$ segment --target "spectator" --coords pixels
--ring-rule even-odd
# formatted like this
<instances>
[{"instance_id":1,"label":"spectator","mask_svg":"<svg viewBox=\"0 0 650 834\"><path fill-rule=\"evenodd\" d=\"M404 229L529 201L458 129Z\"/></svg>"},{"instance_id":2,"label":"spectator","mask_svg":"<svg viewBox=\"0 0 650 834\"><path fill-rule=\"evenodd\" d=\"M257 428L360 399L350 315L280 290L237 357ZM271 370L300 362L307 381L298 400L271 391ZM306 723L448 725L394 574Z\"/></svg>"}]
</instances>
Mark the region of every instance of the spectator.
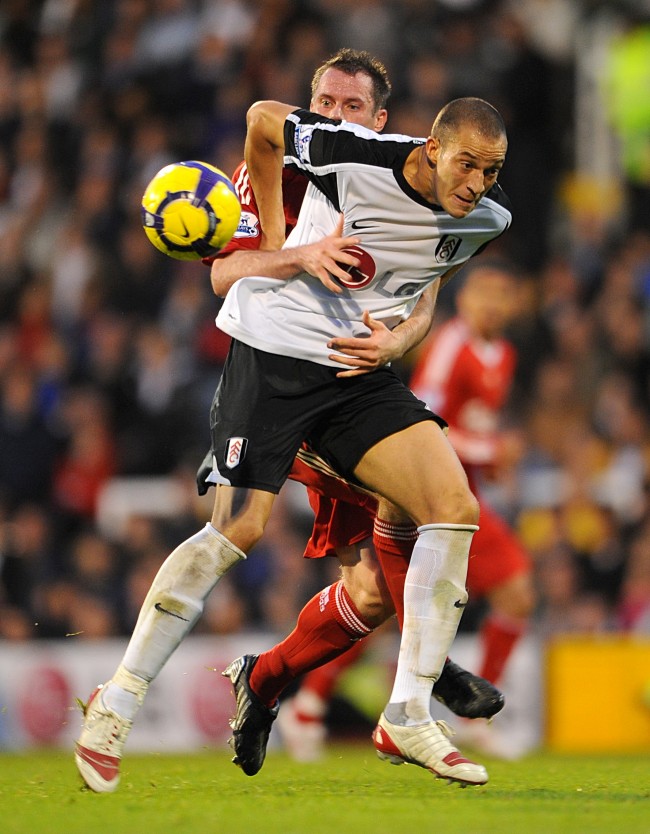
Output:
<instances>
[{"instance_id":1,"label":"spectator","mask_svg":"<svg viewBox=\"0 0 650 834\"><path fill-rule=\"evenodd\" d=\"M50 496L53 476L59 449L59 439L53 432L39 411L36 380L33 371L25 364L16 364L9 369L0 383L0 494L12 507L24 502L47 502Z\"/></svg>"}]
</instances>

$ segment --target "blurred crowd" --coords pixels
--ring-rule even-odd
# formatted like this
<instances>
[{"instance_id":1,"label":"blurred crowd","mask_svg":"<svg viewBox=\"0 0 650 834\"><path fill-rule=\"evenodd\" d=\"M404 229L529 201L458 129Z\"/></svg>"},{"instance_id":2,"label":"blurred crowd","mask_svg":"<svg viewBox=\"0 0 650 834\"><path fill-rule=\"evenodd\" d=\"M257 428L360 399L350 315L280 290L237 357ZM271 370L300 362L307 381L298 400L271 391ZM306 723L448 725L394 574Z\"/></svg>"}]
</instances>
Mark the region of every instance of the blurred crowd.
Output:
<instances>
[{"instance_id":1,"label":"blurred crowd","mask_svg":"<svg viewBox=\"0 0 650 834\"><path fill-rule=\"evenodd\" d=\"M271 98L306 106L313 69L341 46L366 49L386 63L393 83L387 130L425 137L441 104L460 95L482 95L502 110L511 145L501 182L514 204L514 226L491 250L509 258L519 271L519 315L510 335L520 354L517 384L503 424L521 432L523 455L485 487L490 501L518 529L533 557L539 601L533 625L541 635L622 631L650 634L650 9L644 1L553 0L355 0L3 0L0 10L0 638L11 640L73 636L84 638L129 634L151 578L171 548L209 518L211 499L196 496L194 473L209 445L208 412L229 342L213 325L219 302L211 293L206 266L167 259L152 247L140 227L140 198L148 181L165 163L200 158L232 173L243 153L246 108L256 99ZM301 488L290 485L282 494L261 545L216 588L198 631L220 634L246 628L288 629L308 595L320 588L335 566L300 559L311 521ZM597 97L617 151L616 178L606 181L575 170L576 34L604 19L613 36ZM453 282L441 293L438 323L453 312ZM147 484L164 487L175 501L152 498ZM132 492L119 513L114 504L121 484ZM481 611L468 609L464 627L471 628ZM406 357L399 370L407 380L413 359Z\"/></svg>"}]
</instances>

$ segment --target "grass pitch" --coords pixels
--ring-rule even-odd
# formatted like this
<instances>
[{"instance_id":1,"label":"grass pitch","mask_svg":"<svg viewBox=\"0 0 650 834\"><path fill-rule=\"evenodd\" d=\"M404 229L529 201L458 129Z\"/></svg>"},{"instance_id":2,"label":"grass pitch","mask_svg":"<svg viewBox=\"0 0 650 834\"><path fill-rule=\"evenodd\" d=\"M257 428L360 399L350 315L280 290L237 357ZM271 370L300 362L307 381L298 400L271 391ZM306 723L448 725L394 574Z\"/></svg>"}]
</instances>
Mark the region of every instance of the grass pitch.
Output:
<instances>
[{"instance_id":1,"label":"grass pitch","mask_svg":"<svg viewBox=\"0 0 650 834\"><path fill-rule=\"evenodd\" d=\"M124 761L122 783L117 794L97 795L81 787L70 753L61 752L0 755L0 830L5 834L88 834L167 833L172 834L361 834L417 834L421 832L451 834L650 834L650 756L615 757L535 755L514 764L486 760L491 782L485 787L461 789L435 778L415 766L392 766L379 761L369 745L331 746L327 758L317 764L299 765L273 750L259 775L249 778L231 764L227 752L207 752L197 755L173 755L128 756Z\"/></svg>"}]
</instances>

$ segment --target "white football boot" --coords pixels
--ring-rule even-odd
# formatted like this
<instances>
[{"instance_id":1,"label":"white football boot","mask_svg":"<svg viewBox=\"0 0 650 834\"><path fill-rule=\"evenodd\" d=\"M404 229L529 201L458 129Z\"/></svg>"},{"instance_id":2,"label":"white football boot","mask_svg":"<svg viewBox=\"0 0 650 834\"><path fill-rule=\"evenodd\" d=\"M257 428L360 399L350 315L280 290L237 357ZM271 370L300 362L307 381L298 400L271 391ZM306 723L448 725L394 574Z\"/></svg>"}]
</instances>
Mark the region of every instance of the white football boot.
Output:
<instances>
[{"instance_id":1,"label":"white football boot","mask_svg":"<svg viewBox=\"0 0 650 834\"><path fill-rule=\"evenodd\" d=\"M134 723L109 710L104 704L101 691L104 685L100 685L92 693L86 705L82 705L84 716L83 728L75 747L75 761L80 774L88 787L97 793L112 792L117 789L120 779L119 767L125 740Z\"/></svg>"},{"instance_id":2,"label":"white football boot","mask_svg":"<svg viewBox=\"0 0 650 834\"><path fill-rule=\"evenodd\" d=\"M396 725L388 722L383 712L372 736L378 757L396 765L407 763L414 764L429 770L437 777L460 783L464 788L468 785L481 785L488 782L488 774L484 767L465 758L448 740L453 731L444 721L431 721L427 723L411 726Z\"/></svg>"}]
</instances>

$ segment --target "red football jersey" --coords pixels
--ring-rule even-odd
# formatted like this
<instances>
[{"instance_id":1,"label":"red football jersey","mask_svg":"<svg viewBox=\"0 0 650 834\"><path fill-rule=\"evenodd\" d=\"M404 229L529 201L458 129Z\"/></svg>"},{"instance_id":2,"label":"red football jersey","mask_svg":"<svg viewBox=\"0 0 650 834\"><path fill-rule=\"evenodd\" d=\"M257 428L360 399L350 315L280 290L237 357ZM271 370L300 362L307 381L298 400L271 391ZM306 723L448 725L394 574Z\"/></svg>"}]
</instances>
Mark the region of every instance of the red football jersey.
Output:
<instances>
[{"instance_id":1,"label":"red football jersey","mask_svg":"<svg viewBox=\"0 0 650 834\"><path fill-rule=\"evenodd\" d=\"M231 241L215 256L204 259L203 263L210 264L216 258L222 257L239 250L256 250L260 248L261 236L258 206L251 186L246 164L243 160L235 171L232 178L241 206L241 215L238 227ZM289 234L295 226L308 183L307 177L291 168L283 168L282 175L283 203L286 226L285 237Z\"/></svg>"},{"instance_id":2,"label":"red football jersey","mask_svg":"<svg viewBox=\"0 0 650 834\"><path fill-rule=\"evenodd\" d=\"M410 384L413 392L449 423L449 438L463 464L467 467L494 464L499 439L500 412L508 397L512 383L517 355L512 345L504 338L489 342L472 336L463 320L457 317L443 325L433 336L425 348L414 369Z\"/></svg>"}]
</instances>

